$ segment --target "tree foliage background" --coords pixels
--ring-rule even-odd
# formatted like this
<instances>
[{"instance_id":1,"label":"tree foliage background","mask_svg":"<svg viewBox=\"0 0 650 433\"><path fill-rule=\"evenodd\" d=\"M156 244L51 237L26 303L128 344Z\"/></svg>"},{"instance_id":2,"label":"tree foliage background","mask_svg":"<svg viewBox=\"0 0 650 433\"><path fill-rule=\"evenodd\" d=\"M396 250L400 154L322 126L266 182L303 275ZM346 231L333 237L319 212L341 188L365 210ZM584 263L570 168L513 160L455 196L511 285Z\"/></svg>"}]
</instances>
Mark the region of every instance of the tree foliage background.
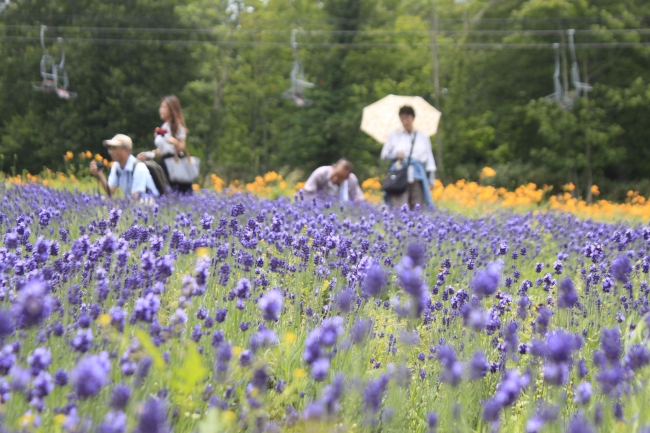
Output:
<instances>
[{"instance_id":1,"label":"tree foliage background","mask_svg":"<svg viewBox=\"0 0 650 433\"><path fill-rule=\"evenodd\" d=\"M420 95L443 112L439 135L441 155L433 138L435 159L445 167L437 175L447 182L462 178L476 180L482 167L490 164L497 172L496 185L510 187L527 182L557 186L572 181L577 187L574 193L590 199L591 184L597 184L606 197L620 199L629 188L650 195L649 108L650 104L650 2L638 0L250 0L12 0L0 14L0 147L5 172L15 163L18 168L38 172L44 167L62 168L64 152L102 151L100 141L119 132L131 135L138 151L152 148L152 130L159 125L157 110L161 97L172 93L180 96L188 124L190 149L203 158L206 172L215 172L227 180L249 180L268 171L301 171L305 177L311 169L345 156L355 162L360 178L379 175L387 168L379 160L380 145L359 130L362 108L388 94ZM39 62L42 52L37 39L40 24L48 25L48 48L55 57L60 49L54 38L62 35L66 41L66 65L70 78L70 88L80 96L71 102L33 91L32 84L39 81ZM554 42L561 43L562 82L570 88L570 60L565 30L577 28L577 48L581 79L594 87L570 112L543 98L553 92ZM314 104L304 109L279 96L289 87L293 55L289 44L291 29L298 29L299 54L308 79L317 85L305 94ZM439 69L439 93L434 87L434 41Z\"/></svg>"}]
</instances>

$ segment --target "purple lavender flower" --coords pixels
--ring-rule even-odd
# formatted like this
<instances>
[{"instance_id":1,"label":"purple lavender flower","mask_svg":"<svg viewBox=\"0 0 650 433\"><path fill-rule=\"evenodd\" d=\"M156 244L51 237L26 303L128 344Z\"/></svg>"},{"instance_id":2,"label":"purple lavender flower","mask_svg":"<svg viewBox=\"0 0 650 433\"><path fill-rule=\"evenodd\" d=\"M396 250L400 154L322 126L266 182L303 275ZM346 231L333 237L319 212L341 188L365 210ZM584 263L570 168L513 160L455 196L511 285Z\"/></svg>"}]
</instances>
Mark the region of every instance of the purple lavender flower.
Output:
<instances>
[{"instance_id":1,"label":"purple lavender flower","mask_svg":"<svg viewBox=\"0 0 650 433\"><path fill-rule=\"evenodd\" d=\"M110 405L113 409L120 410L124 410L128 403L131 393L129 386L123 384L119 384L114 387L111 397Z\"/></svg>"},{"instance_id":2,"label":"purple lavender flower","mask_svg":"<svg viewBox=\"0 0 650 433\"><path fill-rule=\"evenodd\" d=\"M20 327L29 327L38 325L44 320L51 315L54 306L53 299L47 294L48 290L47 283L40 279L30 279L18 293L17 300L13 306L12 311L16 324Z\"/></svg>"},{"instance_id":3,"label":"purple lavender flower","mask_svg":"<svg viewBox=\"0 0 650 433\"><path fill-rule=\"evenodd\" d=\"M145 404L142 410L138 424L134 433L167 433L171 431L166 422L167 417L165 407L161 401L152 397Z\"/></svg>"},{"instance_id":4,"label":"purple lavender flower","mask_svg":"<svg viewBox=\"0 0 650 433\"><path fill-rule=\"evenodd\" d=\"M650 352L645 344L636 344L630 348L626 357L625 356L626 365L634 371L636 371L644 367L650 363Z\"/></svg>"},{"instance_id":5,"label":"purple lavender flower","mask_svg":"<svg viewBox=\"0 0 650 433\"><path fill-rule=\"evenodd\" d=\"M613 363L618 361L621 355L622 351L622 346L620 332L617 328L612 329L604 329L601 334L600 339L601 347L605 356L608 361Z\"/></svg>"},{"instance_id":6,"label":"purple lavender flower","mask_svg":"<svg viewBox=\"0 0 650 433\"><path fill-rule=\"evenodd\" d=\"M253 353L255 353L261 348L269 347L274 345L278 343L279 341L277 334L271 330L265 329L260 331L256 334L251 337L250 342L250 346Z\"/></svg>"},{"instance_id":7,"label":"purple lavender flower","mask_svg":"<svg viewBox=\"0 0 650 433\"><path fill-rule=\"evenodd\" d=\"M480 379L486 376L489 366L485 354L479 350L474 353L470 362L469 368L470 370L470 376L472 380Z\"/></svg>"},{"instance_id":8,"label":"purple lavender flower","mask_svg":"<svg viewBox=\"0 0 650 433\"><path fill-rule=\"evenodd\" d=\"M57 370L54 376L54 381L55 385L60 386L64 386L68 384L69 378L67 372L63 370L59 369L60 370Z\"/></svg>"},{"instance_id":9,"label":"purple lavender flower","mask_svg":"<svg viewBox=\"0 0 650 433\"><path fill-rule=\"evenodd\" d=\"M108 381L107 376L110 370L110 362L107 366L104 360L98 355L90 355L80 360L72 374L72 382L77 395L81 399L86 399L97 395L101 389Z\"/></svg>"},{"instance_id":10,"label":"purple lavender flower","mask_svg":"<svg viewBox=\"0 0 650 433\"><path fill-rule=\"evenodd\" d=\"M243 299L248 298L250 295L251 284L249 280L245 278L241 278L238 282L235 289L235 294L238 298Z\"/></svg>"},{"instance_id":11,"label":"purple lavender flower","mask_svg":"<svg viewBox=\"0 0 650 433\"><path fill-rule=\"evenodd\" d=\"M96 433L126 433L127 425L127 418L125 413L121 411L110 411L105 415L99 428Z\"/></svg>"},{"instance_id":12,"label":"purple lavender flower","mask_svg":"<svg viewBox=\"0 0 650 433\"><path fill-rule=\"evenodd\" d=\"M427 425L429 429L430 433L431 432L435 431L436 428L438 423L438 414L435 412L429 412L427 415Z\"/></svg>"},{"instance_id":13,"label":"purple lavender flower","mask_svg":"<svg viewBox=\"0 0 650 433\"><path fill-rule=\"evenodd\" d=\"M263 296L262 296L258 302L258 306L262 312L262 315L265 320L273 321L277 321L279 319L282 309L283 302L283 298L282 294L279 290L275 289L268 292Z\"/></svg>"},{"instance_id":14,"label":"purple lavender flower","mask_svg":"<svg viewBox=\"0 0 650 433\"><path fill-rule=\"evenodd\" d=\"M9 312L4 310L0 310L0 341L5 336L10 335L14 330L14 323L12 318Z\"/></svg>"},{"instance_id":15,"label":"purple lavender flower","mask_svg":"<svg viewBox=\"0 0 650 433\"><path fill-rule=\"evenodd\" d=\"M152 293L149 293L144 297L136 300L133 312L133 316L136 320L140 320L145 322L152 323L154 319L161 304L160 298L156 295Z\"/></svg>"},{"instance_id":16,"label":"purple lavender flower","mask_svg":"<svg viewBox=\"0 0 650 433\"><path fill-rule=\"evenodd\" d=\"M407 248L407 257L411 259L413 267L417 267L422 265L423 258L426 252L426 248L424 244L418 243L412 243Z\"/></svg>"},{"instance_id":17,"label":"purple lavender flower","mask_svg":"<svg viewBox=\"0 0 650 433\"><path fill-rule=\"evenodd\" d=\"M32 375L36 376L42 371L48 368L52 361L52 357L51 353L49 349L44 347L37 347L33 352L28 358L28 363L31 367Z\"/></svg>"},{"instance_id":18,"label":"purple lavender flower","mask_svg":"<svg viewBox=\"0 0 650 433\"><path fill-rule=\"evenodd\" d=\"M74 350L82 353L86 353L90 349L91 345L94 340L93 334L91 329L79 329L76 336L73 339L70 344Z\"/></svg>"},{"instance_id":19,"label":"purple lavender flower","mask_svg":"<svg viewBox=\"0 0 650 433\"><path fill-rule=\"evenodd\" d=\"M483 271L479 271L473 280L471 286L475 294L484 297L492 296L497 290L500 280L502 266L502 262L491 262Z\"/></svg>"},{"instance_id":20,"label":"purple lavender flower","mask_svg":"<svg viewBox=\"0 0 650 433\"><path fill-rule=\"evenodd\" d=\"M366 272L363 283L362 289L364 294L369 297L376 297L380 296L384 289L385 285L385 273L383 269L377 264L372 264Z\"/></svg>"},{"instance_id":21,"label":"purple lavender flower","mask_svg":"<svg viewBox=\"0 0 650 433\"><path fill-rule=\"evenodd\" d=\"M368 319L358 319L354 324L351 331L352 339L353 343L357 344L362 342L369 334L372 326L372 322Z\"/></svg>"},{"instance_id":22,"label":"purple lavender flower","mask_svg":"<svg viewBox=\"0 0 650 433\"><path fill-rule=\"evenodd\" d=\"M383 397L389 381L388 375L382 375L377 379L369 382L364 390L363 395L366 411L373 415L377 414L380 408Z\"/></svg>"},{"instance_id":23,"label":"purple lavender flower","mask_svg":"<svg viewBox=\"0 0 650 433\"><path fill-rule=\"evenodd\" d=\"M441 364L443 365L444 369L441 374L440 379L445 382L449 383L453 386L457 386L460 382L463 372L463 367L461 363L457 361L454 349L450 346L446 345L438 346L436 351L437 357Z\"/></svg>"},{"instance_id":24,"label":"purple lavender flower","mask_svg":"<svg viewBox=\"0 0 650 433\"><path fill-rule=\"evenodd\" d=\"M535 321L536 328L537 332L541 335L545 335L547 331L550 320L553 314L554 314L552 310L545 307L541 307L538 312L538 315Z\"/></svg>"},{"instance_id":25,"label":"purple lavender flower","mask_svg":"<svg viewBox=\"0 0 650 433\"><path fill-rule=\"evenodd\" d=\"M225 319L228 311L227 309L220 309L222 308L218 309L217 310L215 314L215 320L217 323L221 323L224 322Z\"/></svg>"},{"instance_id":26,"label":"purple lavender flower","mask_svg":"<svg viewBox=\"0 0 650 433\"><path fill-rule=\"evenodd\" d=\"M632 266L630 261L627 256L624 255L617 258L612 262L611 271L612 274L616 280L625 283L627 281L632 270Z\"/></svg>"},{"instance_id":27,"label":"purple lavender flower","mask_svg":"<svg viewBox=\"0 0 650 433\"><path fill-rule=\"evenodd\" d=\"M595 433L590 423L587 421L582 413L578 413L580 414L576 414L569 424L568 429L567 427L566 433Z\"/></svg>"},{"instance_id":28,"label":"purple lavender flower","mask_svg":"<svg viewBox=\"0 0 650 433\"><path fill-rule=\"evenodd\" d=\"M592 393L592 385L588 382L581 382L577 387L575 392L574 401L582 405L585 405L589 403Z\"/></svg>"},{"instance_id":29,"label":"purple lavender flower","mask_svg":"<svg viewBox=\"0 0 650 433\"><path fill-rule=\"evenodd\" d=\"M559 285L559 290L561 294L558 299L558 306L561 308L573 308L578 301L578 295L570 278L564 278Z\"/></svg>"},{"instance_id":30,"label":"purple lavender flower","mask_svg":"<svg viewBox=\"0 0 650 433\"><path fill-rule=\"evenodd\" d=\"M319 382L325 380L329 372L330 366L330 361L326 358L320 358L313 363L311 367L312 367L311 372L312 376L315 380Z\"/></svg>"},{"instance_id":31,"label":"purple lavender flower","mask_svg":"<svg viewBox=\"0 0 650 433\"><path fill-rule=\"evenodd\" d=\"M323 345L328 347L333 346L336 342L339 336L343 334L344 330L343 325L344 321L342 317L338 316L324 319L321 326L319 342Z\"/></svg>"}]
</instances>

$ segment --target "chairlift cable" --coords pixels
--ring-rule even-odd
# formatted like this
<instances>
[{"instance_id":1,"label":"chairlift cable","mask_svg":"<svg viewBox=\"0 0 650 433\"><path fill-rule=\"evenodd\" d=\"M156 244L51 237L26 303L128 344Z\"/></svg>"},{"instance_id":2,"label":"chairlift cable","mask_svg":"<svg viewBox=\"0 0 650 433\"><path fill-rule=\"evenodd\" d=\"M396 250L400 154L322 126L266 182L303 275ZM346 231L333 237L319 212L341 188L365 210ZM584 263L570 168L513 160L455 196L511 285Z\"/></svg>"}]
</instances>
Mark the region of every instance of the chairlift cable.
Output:
<instances>
[{"instance_id":1,"label":"chairlift cable","mask_svg":"<svg viewBox=\"0 0 650 433\"><path fill-rule=\"evenodd\" d=\"M282 42L252 41L215 41L160 39L133 39L111 38L90 38L79 37L75 38L65 38L66 43L91 43L105 45L156 44L186 46L197 45L240 46L290 47L290 43ZM358 42L346 43L324 42L302 42L301 46L313 48L400 48L429 47L429 43L412 43ZM450 47L472 49L552 49L552 44L548 43L461 43L440 41L438 45L442 47ZM583 42L574 44L579 48L609 49L620 48L637 48L650 46L650 42ZM0 41L17 42L31 42L38 41L38 37L1 35ZM49 41L57 39L45 38Z\"/></svg>"},{"instance_id":2,"label":"chairlift cable","mask_svg":"<svg viewBox=\"0 0 650 433\"><path fill-rule=\"evenodd\" d=\"M150 33L173 34L201 34L216 35L220 33L216 28L183 28L145 27L102 27L80 26L49 26L47 27L60 33L65 31L78 32L119 33ZM438 34L464 34L505 36L510 35L533 36L555 36L564 31L556 29L529 30L525 29L477 30L451 30L438 30ZM427 35L433 34L431 30L317 30L300 30L299 34L308 36L313 35ZM631 29L575 29L575 35L595 35L608 34L624 35L631 34L646 35L650 34L650 28L635 28ZM265 29L243 29L235 31L239 34L285 34L292 33L292 30ZM0 24L0 29L17 30L27 31L40 28L40 26L24 25L12 25Z\"/></svg>"}]
</instances>

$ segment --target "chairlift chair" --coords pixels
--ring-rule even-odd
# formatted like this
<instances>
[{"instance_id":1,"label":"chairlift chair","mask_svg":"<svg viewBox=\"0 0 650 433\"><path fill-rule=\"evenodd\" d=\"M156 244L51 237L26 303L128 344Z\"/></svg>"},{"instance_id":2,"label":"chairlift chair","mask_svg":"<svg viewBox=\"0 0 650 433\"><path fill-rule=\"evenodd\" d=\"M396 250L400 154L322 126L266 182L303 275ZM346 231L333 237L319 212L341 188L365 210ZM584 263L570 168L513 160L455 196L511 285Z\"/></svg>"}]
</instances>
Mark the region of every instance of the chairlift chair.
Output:
<instances>
[{"instance_id":1,"label":"chairlift chair","mask_svg":"<svg viewBox=\"0 0 650 433\"><path fill-rule=\"evenodd\" d=\"M62 48L60 62L57 64L54 59L47 51L44 36L48 26L42 25L40 31L40 42L43 53L40 63L40 72L42 80L41 82L33 85L34 90L46 93L55 93L59 98L68 100L76 98L77 94L67 90L69 83L68 73L65 69L65 50L63 38L57 38L57 42L61 44ZM61 85L58 84L61 80Z\"/></svg>"},{"instance_id":2,"label":"chairlift chair","mask_svg":"<svg viewBox=\"0 0 650 433\"><path fill-rule=\"evenodd\" d=\"M555 68L553 77L554 89L554 93L545 97L550 100L557 102L561 102L563 95L563 89L560 80L560 62L559 43L553 43L552 46L555 51Z\"/></svg>"},{"instance_id":3,"label":"chairlift chair","mask_svg":"<svg viewBox=\"0 0 650 433\"><path fill-rule=\"evenodd\" d=\"M313 88L314 84L305 80L304 70L300 62L297 47L296 36L297 30L293 29L291 36L291 44L294 55L294 63L290 74L291 84L291 88L288 90L282 93L282 97L289 99L293 99L297 106L305 107L311 105L312 101L308 100L303 97L303 92L305 88Z\"/></svg>"},{"instance_id":4,"label":"chairlift chair","mask_svg":"<svg viewBox=\"0 0 650 433\"><path fill-rule=\"evenodd\" d=\"M556 102L563 110L571 110L574 104L580 96L581 92L587 92L592 90L592 86L580 81L579 69L575 49L574 37L575 29L568 29L567 33L569 37L569 46L571 53L572 60L571 73L571 82L575 90L571 92L564 90L560 81L560 55L559 50L560 46L557 42L552 45L555 51L555 68L553 77L554 87L554 93L545 97L549 100Z\"/></svg>"}]
</instances>

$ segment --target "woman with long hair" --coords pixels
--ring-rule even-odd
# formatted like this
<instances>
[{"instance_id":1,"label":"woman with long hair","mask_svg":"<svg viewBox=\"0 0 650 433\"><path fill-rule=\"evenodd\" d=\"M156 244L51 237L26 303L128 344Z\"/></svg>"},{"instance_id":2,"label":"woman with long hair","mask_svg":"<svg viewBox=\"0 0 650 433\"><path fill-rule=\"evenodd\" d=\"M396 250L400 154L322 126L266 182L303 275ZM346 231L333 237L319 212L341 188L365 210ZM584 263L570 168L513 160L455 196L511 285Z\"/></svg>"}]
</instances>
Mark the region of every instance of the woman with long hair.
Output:
<instances>
[{"instance_id":1,"label":"woman with long hair","mask_svg":"<svg viewBox=\"0 0 650 433\"><path fill-rule=\"evenodd\" d=\"M188 130L186 126L179 99L174 95L170 95L163 98L160 103L159 110L160 119L164 122L161 127L156 128L154 134L154 142L156 147L153 151L147 152L141 152L137 157L142 161L156 157L161 157L162 161L161 165L170 184L172 190L182 193L192 193L192 184L178 183L169 180L169 175L165 161L167 158L185 158L187 153L186 140Z\"/></svg>"}]
</instances>

